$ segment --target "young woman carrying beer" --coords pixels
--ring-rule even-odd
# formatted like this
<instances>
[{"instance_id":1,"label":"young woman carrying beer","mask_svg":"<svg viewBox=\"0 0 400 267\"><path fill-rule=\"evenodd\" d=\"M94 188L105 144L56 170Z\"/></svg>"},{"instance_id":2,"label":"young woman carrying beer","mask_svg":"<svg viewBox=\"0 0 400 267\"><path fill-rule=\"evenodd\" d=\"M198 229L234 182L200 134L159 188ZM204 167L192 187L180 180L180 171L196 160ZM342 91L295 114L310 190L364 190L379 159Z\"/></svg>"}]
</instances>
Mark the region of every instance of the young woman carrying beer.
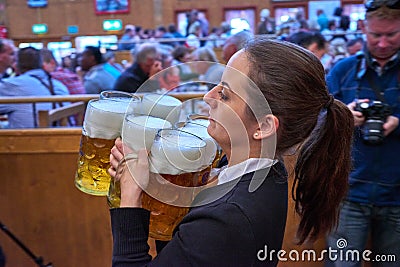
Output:
<instances>
[{"instance_id":1,"label":"young woman carrying beer","mask_svg":"<svg viewBox=\"0 0 400 267\"><path fill-rule=\"evenodd\" d=\"M353 128L352 114L342 103L333 100L326 88L323 68L319 60L309 52L292 44L257 37L231 58L220 83L203 97L210 107L208 132L216 140L227 156L229 164L218 176L218 185L204 190L198 194L190 211L176 228L172 239L153 260L148 253L149 248L147 244L150 212L141 208L142 190L134 180L149 176L147 153L140 151L138 160L125 161L120 138L112 149L110 174L121 181L121 207L110 210L114 243L113 252L113 266L275 266L278 260L276 254L282 244L287 212L287 174L282 162L285 155L298 153L295 168L295 187L293 193L301 220L298 229L298 243L314 239L319 235L329 232L336 223L340 203L345 193L351 164L350 151Z\"/></svg>"}]
</instances>

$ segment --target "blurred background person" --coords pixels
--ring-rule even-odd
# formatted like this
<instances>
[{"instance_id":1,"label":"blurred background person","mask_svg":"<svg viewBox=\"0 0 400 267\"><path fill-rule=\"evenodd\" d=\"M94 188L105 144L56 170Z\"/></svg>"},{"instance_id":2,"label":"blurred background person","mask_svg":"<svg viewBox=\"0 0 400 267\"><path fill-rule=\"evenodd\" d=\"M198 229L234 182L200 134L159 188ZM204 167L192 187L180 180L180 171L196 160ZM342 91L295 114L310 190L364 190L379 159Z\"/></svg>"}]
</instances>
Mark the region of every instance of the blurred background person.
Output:
<instances>
[{"instance_id":1,"label":"blurred background person","mask_svg":"<svg viewBox=\"0 0 400 267\"><path fill-rule=\"evenodd\" d=\"M58 63L53 54L51 50L44 48L40 50L40 52L42 59L43 69L51 75L51 77L59 81L64 84L67 88L70 94L85 94L85 89L82 82L76 73L73 72L66 68L61 67Z\"/></svg>"},{"instance_id":2,"label":"blurred background person","mask_svg":"<svg viewBox=\"0 0 400 267\"><path fill-rule=\"evenodd\" d=\"M295 16L291 29L292 31L290 32L294 33L300 31L309 31L310 27L305 17L304 11L300 10L296 12Z\"/></svg>"},{"instance_id":3,"label":"blurred background person","mask_svg":"<svg viewBox=\"0 0 400 267\"><path fill-rule=\"evenodd\" d=\"M13 96L40 96L63 95L69 95L68 89L62 83L48 75L43 68L40 51L32 47L27 47L19 50L17 54L17 71L21 74L18 76L5 79L0 84L0 96L12 97ZM31 102L27 104L0 104L0 114L7 114L9 124L9 128L32 128L37 127L37 110L49 110L55 107L55 103L37 103L35 111L33 110Z\"/></svg>"},{"instance_id":4,"label":"blurred background person","mask_svg":"<svg viewBox=\"0 0 400 267\"><path fill-rule=\"evenodd\" d=\"M202 82L206 82L208 87L208 88L212 88L221 81L222 75L225 68L224 65L220 64L216 56L215 52L211 49L207 47L201 47L193 51L192 55L193 61L199 61L194 63L195 72L199 73L199 77L198 79Z\"/></svg>"},{"instance_id":5,"label":"blurred background person","mask_svg":"<svg viewBox=\"0 0 400 267\"><path fill-rule=\"evenodd\" d=\"M364 39L360 37L349 40L346 44L346 47L347 53L349 56L353 55L362 50L364 46Z\"/></svg>"},{"instance_id":6,"label":"blurred background person","mask_svg":"<svg viewBox=\"0 0 400 267\"><path fill-rule=\"evenodd\" d=\"M161 70L162 70L162 62L161 56L158 45L154 43L144 43L132 50L134 59L134 63L130 67L125 70L115 82L113 86L114 90L124 91L133 93L137 91L140 86L147 80Z\"/></svg>"},{"instance_id":7,"label":"blurred background person","mask_svg":"<svg viewBox=\"0 0 400 267\"><path fill-rule=\"evenodd\" d=\"M282 40L287 40L287 37L290 35L291 31L291 27L289 23L283 23L278 27L277 38L277 39Z\"/></svg>"},{"instance_id":8,"label":"blurred background person","mask_svg":"<svg viewBox=\"0 0 400 267\"><path fill-rule=\"evenodd\" d=\"M155 38L160 39L172 39L158 42L163 45L167 45L172 47L172 48L179 44L175 41L172 40L175 38L173 34L167 31L166 27L161 25L157 27L156 32Z\"/></svg>"},{"instance_id":9,"label":"blurred background person","mask_svg":"<svg viewBox=\"0 0 400 267\"><path fill-rule=\"evenodd\" d=\"M210 32L211 33L207 36L208 38L208 39L205 44L205 46L209 47L213 49L219 47L220 47L224 44L223 43L220 39L219 41L220 37L221 31L219 27L213 27Z\"/></svg>"},{"instance_id":10,"label":"blurred background person","mask_svg":"<svg viewBox=\"0 0 400 267\"><path fill-rule=\"evenodd\" d=\"M198 38L202 37L202 31L200 22L196 21L193 23L192 23L188 30L189 34L187 37L186 41L186 45L191 49L193 50L199 48L201 45L200 39Z\"/></svg>"},{"instance_id":11,"label":"blurred background person","mask_svg":"<svg viewBox=\"0 0 400 267\"><path fill-rule=\"evenodd\" d=\"M319 26L319 30L322 31L326 29L328 29L329 24L329 20L323 9L318 9L316 13L317 15L317 22Z\"/></svg>"},{"instance_id":12,"label":"blurred background person","mask_svg":"<svg viewBox=\"0 0 400 267\"><path fill-rule=\"evenodd\" d=\"M121 64L116 62L115 55L116 54L112 51L107 51L104 55L104 61L105 61L104 65L104 69L108 72L116 79L119 77L124 70L124 68Z\"/></svg>"},{"instance_id":13,"label":"blurred background person","mask_svg":"<svg viewBox=\"0 0 400 267\"><path fill-rule=\"evenodd\" d=\"M135 46L135 40L136 32L135 27L136 26L129 24L125 26L124 33L120 39L118 43L118 50L130 50L134 48Z\"/></svg>"},{"instance_id":14,"label":"blurred background person","mask_svg":"<svg viewBox=\"0 0 400 267\"><path fill-rule=\"evenodd\" d=\"M0 79L9 77L11 73L15 72L14 67L15 69L16 58L15 56L16 52L16 48L14 45L13 41L8 39L0 39ZM10 71L9 73L7 72Z\"/></svg>"},{"instance_id":15,"label":"blurred background person","mask_svg":"<svg viewBox=\"0 0 400 267\"><path fill-rule=\"evenodd\" d=\"M161 59L161 65L163 70L161 74L157 76L159 84L161 89L170 90L172 90L176 88L180 85L180 69L176 66L173 64L174 60L170 49L160 49Z\"/></svg>"},{"instance_id":16,"label":"blurred background person","mask_svg":"<svg viewBox=\"0 0 400 267\"><path fill-rule=\"evenodd\" d=\"M262 9L260 13L260 22L257 26L257 34L275 34L276 30L275 20L274 19L270 17L270 13L269 9Z\"/></svg>"},{"instance_id":17,"label":"blurred background person","mask_svg":"<svg viewBox=\"0 0 400 267\"><path fill-rule=\"evenodd\" d=\"M329 48L329 44L326 40L324 36L319 32L300 31L290 35L286 40L290 42L298 45L310 51L320 60L324 67L326 74L330 70L332 63L334 59L332 55L328 54Z\"/></svg>"},{"instance_id":18,"label":"blurred background person","mask_svg":"<svg viewBox=\"0 0 400 267\"><path fill-rule=\"evenodd\" d=\"M198 78L199 74L195 72L191 69L190 65L186 64L182 64L184 63L191 62L192 60L191 50L188 47L184 46L178 46L172 51L172 55L174 59L173 64L178 66L176 67L178 67L180 71L179 76L180 74L180 80L184 82L184 81L188 81L194 79L194 78Z\"/></svg>"},{"instance_id":19,"label":"blurred background person","mask_svg":"<svg viewBox=\"0 0 400 267\"><path fill-rule=\"evenodd\" d=\"M231 26L228 22L224 21L223 21L220 26L220 31L221 31L220 35L221 39L223 39L224 42L228 37L232 35L231 29L232 30Z\"/></svg>"},{"instance_id":20,"label":"blurred background person","mask_svg":"<svg viewBox=\"0 0 400 267\"><path fill-rule=\"evenodd\" d=\"M323 35L317 32L311 32L301 31L299 32L293 33L293 34L289 36L287 40L304 48L310 51L320 60L327 51L327 42Z\"/></svg>"},{"instance_id":21,"label":"blurred background person","mask_svg":"<svg viewBox=\"0 0 400 267\"><path fill-rule=\"evenodd\" d=\"M172 23L168 25L168 32L172 34L174 38L178 38L181 39L186 37L182 35L177 29L175 24L173 23ZM181 40L179 40L177 45L184 45L185 41Z\"/></svg>"},{"instance_id":22,"label":"blurred background person","mask_svg":"<svg viewBox=\"0 0 400 267\"><path fill-rule=\"evenodd\" d=\"M103 57L101 52L98 47L91 46L87 46L83 52L80 63L82 71L86 71L83 78L83 83L87 94L98 94L102 91L108 90L112 90L113 86L115 82L116 78L107 71L104 67Z\"/></svg>"},{"instance_id":23,"label":"blurred background person","mask_svg":"<svg viewBox=\"0 0 400 267\"><path fill-rule=\"evenodd\" d=\"M241 49L242 49L247 42L254 37L252 33L249 31L241 31L229 37L225 42L222 49L222 59L227 63L232 56L234 54Z\"/></svg>"},{"instance_id":24,"label":"blurred background person","mask_svg":"<svg viewBox=\"0 0 400 267\"><path fill-rule=\"evenodd\" d=\"M158 76L158 80L160 85L160 88L168 91L176 89L180 84L180 75L179 77L180 72L179 68L176 66L169 66L163 70L161 75Z\"/></svg>"},{"instance_id":25,"label":"blurred background person","mask_svg":"<svg viewBox=\"0 0 400 267\"><path fill-rule=\"evenodd\" d=\"M71 70L73 73L75 70L73 66L73 61L71 57L71 55L68 55L61 58L61 67L67 69Z\"/></svg>"}]
</instances>

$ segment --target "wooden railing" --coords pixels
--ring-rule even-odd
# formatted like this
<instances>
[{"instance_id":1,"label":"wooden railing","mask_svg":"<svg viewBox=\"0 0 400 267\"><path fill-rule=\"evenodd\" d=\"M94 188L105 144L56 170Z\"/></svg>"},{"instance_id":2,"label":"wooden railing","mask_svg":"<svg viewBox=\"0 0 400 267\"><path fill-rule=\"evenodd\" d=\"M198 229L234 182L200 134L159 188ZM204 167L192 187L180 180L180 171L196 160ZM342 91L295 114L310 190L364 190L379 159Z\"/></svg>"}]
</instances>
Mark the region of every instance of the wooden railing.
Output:
<instances>
[{"instance_id":1,"label":"wooden railing","mask_svg":"<svg viewBox=\"0 0 400 267\"><path fill-rule=\"evenodd\" d=\"M48 103L57 102L55 103L63 102L63 103L67 102L74 103L78 102L82 102L86 103L92 99L100 98L98 94L78 94L76 95L65 95L43 96L32 96L10 97L0 97L0 104L15 104L28 103L32 105L32 112L38 112L39 115L37 127L42 127L49 124L47 121L49 116L45 112L37 111L36 105L38 103ZM195 98L202 98L204 95L204 93L190 92L183 93L169 93L169 95L173 96L182 101ZM5 122L8 118L0 114L0 119ZM52 111L56 112L57 108L48 112L51 115ZM144 94L136 94L140 96ZM64 123L59 125L65 125Z\"/></svg>"},{"instance_id":2,"label":"wooden railing","mask_svg":"<svg viewBox=\"0 0 400 267\"><path fill-rule=\"evenodd\" d=\"M0 104L15 103L33 103L54 102L75 102L82 101L87 102L93 99L99 98L99 94L77 94L75 95L65 95L43 96L38 96L4 97L0 97ZM177 98L182 101L194 98L202 97L205 93L195 93L197 92L192 93L188 92L189 93L170 93L168 94ZM142 93L137 95L143 95Z\"/></svg>"}]
</instances>

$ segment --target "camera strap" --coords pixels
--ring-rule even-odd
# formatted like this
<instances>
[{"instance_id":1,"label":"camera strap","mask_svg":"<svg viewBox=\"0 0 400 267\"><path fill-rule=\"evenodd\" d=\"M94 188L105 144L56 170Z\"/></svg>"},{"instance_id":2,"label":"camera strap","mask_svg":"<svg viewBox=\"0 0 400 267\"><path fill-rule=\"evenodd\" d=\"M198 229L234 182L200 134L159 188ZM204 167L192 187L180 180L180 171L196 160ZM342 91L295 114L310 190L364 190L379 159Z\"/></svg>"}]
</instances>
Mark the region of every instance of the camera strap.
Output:
<instances>
[{"instance_id":1,"label":"camera strap","mask_svg":"<svg viewBox=\"0 0 400 267\"><path fill-rule=\"evenodd\" d=\"M36 75L31 74L28 76L30 76L38 80L42 85L48 89L51 94L52 95L56 95L55 93L53 84L52 79L50 73L49 73L45 71L46 74L48 79L48 84L45 83L42 79L42 78ZM34 117L35 127L37 127L36 114L36 110L34 113ZM73 123L70 117L69 116L68 121L69 125L73 125ZM55 109L56 107L56 102L52 102L52 108ZM62 102L58 102L59 107L63 107L63 103ZM57 122L55 122L54 121L53 126L57 126Z\"/></svg>"},{"instance_id":2,"label":"camera strap","mask_svg":"<svg viewBox=\"0 0 400 267\"><path fill-rule=\"evenodd\" d=\"M370 68L368 68L368 66L365 54L362 52L357 54L357 63L355 77L358 82L357 90L356 94L356 98L359 98L359 94L361 89L361 79L363 76L367 79L369 84L373 90L378 100L379 100L383 103L385 102L384 95L384 91L382 91L382 89L380 85L375 82L371 75L371 71L374 71Z\"/></svg>"},{"instance_id":3,"label":"camera strap","mask_svg":"<svg viewBox=\"0 0 400 267\"><path fill-rule=\"evenodd\" d=\"M378 82L378 84L377 84L368 72L368 70L365 75L371 87L375 93L376 96L378 100L379 100L383 103L385 103L384 94L384 92Z\"/></svg>"}]
</instances>

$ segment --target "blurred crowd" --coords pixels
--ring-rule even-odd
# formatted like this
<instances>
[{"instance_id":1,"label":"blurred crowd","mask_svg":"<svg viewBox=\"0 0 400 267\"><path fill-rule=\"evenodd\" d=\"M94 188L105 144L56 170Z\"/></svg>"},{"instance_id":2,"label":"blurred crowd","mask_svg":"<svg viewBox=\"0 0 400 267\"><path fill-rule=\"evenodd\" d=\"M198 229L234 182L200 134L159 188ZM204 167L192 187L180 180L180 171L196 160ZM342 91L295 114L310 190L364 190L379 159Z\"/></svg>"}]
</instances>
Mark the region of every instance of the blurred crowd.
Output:
<instances>
[{"instance_id":1,"label":"blurred crowd","mask_svg":"<svg viewBox=\"0 0 400 267\"><path fill-rule=\"evenodd\" d=\"M340 60L361 50L364 45L363 35L358 32L349 32L349 17L342 14L342 9L338 8L335 12L339 19L330 21L323 10L317 10L317 19L314 23L304 19L304 15L300 12L293 18L277 27L267 8L260 11L260 21L255 30L255 34L246 29L234 29L228 22L222 22L220 26L209 29L209 22L196 10L187 13L187 22L183 33L173 24L159 26L153 30L145 30L136 25L126 25L125 30L118 43L118 51L106 51L103 47L88 46L81 52L67 55L57 60L49 49L38 50L32 47L17 49L12 40L2 39L0 45L0 72L2 79L0 86L0 96L23 96L85 94L96 94L106 90L116 90L130 92L135 92L144 84L163 91L174 90L179 92L190 91L207 91L220 81L224 68L224 63L250 39L256 34L269 34L272 38L276 38L294 43L314 53L321 61L327 73ZM20 105L0 105L0 114L8 118L8 127L15 128L36 127L36 119L28 105L24 108ZM115 54L122 50L129 51L131 58L117 62ZM43 105L40 109L52 109L51 105ZM143 91L150 90L142 87Z\"/></svg>"}]
</instances>

